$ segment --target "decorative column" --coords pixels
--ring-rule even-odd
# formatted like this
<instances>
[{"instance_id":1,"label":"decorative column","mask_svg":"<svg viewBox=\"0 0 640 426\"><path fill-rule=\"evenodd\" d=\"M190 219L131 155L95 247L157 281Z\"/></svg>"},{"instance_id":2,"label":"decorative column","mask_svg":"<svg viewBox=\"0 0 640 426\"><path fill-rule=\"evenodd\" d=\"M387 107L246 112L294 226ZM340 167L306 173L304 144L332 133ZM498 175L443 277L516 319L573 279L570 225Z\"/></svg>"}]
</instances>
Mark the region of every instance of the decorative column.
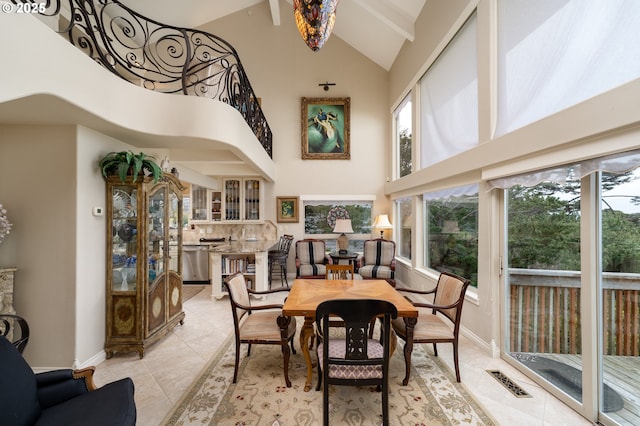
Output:
<instances>
[{"instance_id":1,"label":"decorative column","mask_svg":"<svg viewBox=\"0 0 640 426\"><path fill-rule=\"evenodd\" d=\"M14 272L18 269L14 268L4 268L0 270L0 314L15 314L16 312L13 306L14 280Z\"/></svg>"}]
</instances>

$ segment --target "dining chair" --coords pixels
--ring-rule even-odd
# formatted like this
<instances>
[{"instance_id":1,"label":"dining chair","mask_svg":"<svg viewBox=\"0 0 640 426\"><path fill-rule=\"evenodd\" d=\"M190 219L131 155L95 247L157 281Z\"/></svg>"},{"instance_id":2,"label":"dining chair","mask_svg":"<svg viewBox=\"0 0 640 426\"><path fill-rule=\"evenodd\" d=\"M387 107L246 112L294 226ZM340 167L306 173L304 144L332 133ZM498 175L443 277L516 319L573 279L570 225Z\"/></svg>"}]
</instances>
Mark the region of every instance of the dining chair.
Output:
<instances>
[{"instance_id":1,"label":"dining chair","mask_svg":"<svg viewBox=\"0 0 640 426\"><path fill-rule=\"evenodd\" d=\"M323 425L329 425L329 385L357 386L376 385L382 391L382 416L384 425L389 425L388 390L388 375L390 351L391 320L397 318L397 309L391 302L373 299L335 299L323 302L318 305L315 318L319 344L316 349L318 364L318 382L316 391L323 385ZM383 318L380 341L368 337L368 328L371 321L377 317ZM334 333L330 334L330 317L337 317L344 321L344 336L338 336Z\"/></svg>"},{"instance_id":2,"label":"dining chair","mask_svg":"<svg viewBox=\"0 0 640 426\"><path fill-rule=\"evenodd\" d=\"M354 271L354 267L352 263L347 264L328 264L325 266L326 274L325 276L327 280L351 280L355 278Z\"/></svg>"},{"instance_id":3,"label":"dining chair","mask_svg":"<svg viewBox=\"0 0 640 426\"><path fill-rule=\"evenodd\" d=\"M419 295L426 295L433 294L433 303L422 302L409 299L415 307L419 308L419 313L413 334L413 344L433 343L434 356L438 356L437 343L451 343L453 347L453 352L456 381L460 382L460 377L458 347L458 340L462 310L465 294L471 280L446 272L441 272L435 288L426 291L396 288L398 292ZM396 334L406 342L407 340L406 326L403 320L392 320L392 327ZM411 364L410 358L405 354L406 373L403 385L408 384Z\"/></svg>"},{"instance_id":4,"label":"dining chair","mask_svg":"<svg viewBox=\"0 0 640 426\"><path fill-rule=\"evenodd\" d=\"M233 383L236 383L240 357L240 344L248 344L247 356L250 356L252 344L261 344L280 345L282 349L285 381L287 387L292 387L288 375L288 370L290 354L289 345L290 343L292 353L296 353L293 341L296 330L296 322L295 317L286 317L282 315L282 304L274 304L252 305L250 295L258 296L289 290L281 289L262 291L255 291L248 288L244 277L240 272L226 278L224 283L227 288L233 316L235 336L235 361ZM286 328L286 333L282 332L282 328Z\"/></svg>"}]
</instances>

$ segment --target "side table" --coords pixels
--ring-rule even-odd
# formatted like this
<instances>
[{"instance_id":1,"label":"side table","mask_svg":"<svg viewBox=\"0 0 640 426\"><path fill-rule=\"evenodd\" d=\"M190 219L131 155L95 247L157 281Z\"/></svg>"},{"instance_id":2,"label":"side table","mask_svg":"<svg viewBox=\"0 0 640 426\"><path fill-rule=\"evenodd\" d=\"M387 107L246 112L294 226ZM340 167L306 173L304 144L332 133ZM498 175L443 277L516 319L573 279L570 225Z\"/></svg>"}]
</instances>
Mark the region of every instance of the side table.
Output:
<instances>
[{"instance_id":1,"label":"side table","mask_svg":"<svg viewBox=\"0 0 640 426\"><path fill-rule=\"evenodd\" d=\"M349 263L353 263L354 265L354 270L356 270L357 266L355 262L358 256L358 254L351 252L349 252L345 254L340 254L339 252L335 251L336 252L331 252L329 255L335 264L339 264L341 260L345 260Z\"/></svg>"}]
</instances>

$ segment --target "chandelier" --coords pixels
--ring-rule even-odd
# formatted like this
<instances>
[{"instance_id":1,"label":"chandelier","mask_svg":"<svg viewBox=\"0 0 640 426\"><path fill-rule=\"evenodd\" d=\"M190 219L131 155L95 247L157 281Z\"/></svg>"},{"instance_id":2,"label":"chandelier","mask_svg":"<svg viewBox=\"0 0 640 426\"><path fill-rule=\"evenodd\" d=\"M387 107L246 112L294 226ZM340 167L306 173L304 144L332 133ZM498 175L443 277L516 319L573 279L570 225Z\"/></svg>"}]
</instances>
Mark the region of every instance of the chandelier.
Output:
<instances>
[{"instance_id":1,"label":"chandelier","mask_svg":"<svg viewBox=\"0 0 640 426\"><path fill-rule=\"evenodd\" d=\"M297 27L304 41L313 51L317 51L322 47L329 37L332 31L335 22L336 12L336 8L339 0L293 0L294 10L294 15Z\"/></svg>"}]
</instances>

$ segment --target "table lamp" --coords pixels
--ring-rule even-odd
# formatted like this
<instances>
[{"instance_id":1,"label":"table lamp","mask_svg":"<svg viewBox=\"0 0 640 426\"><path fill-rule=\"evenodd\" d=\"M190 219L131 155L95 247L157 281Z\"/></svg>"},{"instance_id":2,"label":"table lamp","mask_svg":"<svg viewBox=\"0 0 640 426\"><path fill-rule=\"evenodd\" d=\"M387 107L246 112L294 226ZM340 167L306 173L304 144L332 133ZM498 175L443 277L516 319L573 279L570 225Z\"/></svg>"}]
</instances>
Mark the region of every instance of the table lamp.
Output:
<instances>
[{"instance_id":1,"label":"table lamp","mask_svg":"<svg viewBox=\"0 0 640 426\"><path fill-rule=\"evenodd\" d=\"M333 231L335 233L341 233L341 235L337 238L337 242L339 250L339 254L346 254L348 251L348 247L349 241L345 233L353 233L352 225L350 219L336 219L335 225Z\"/></svg>"},{"instance_id":2,"label":"table lamp","mask_svg":"<svg viewBox=\"0 0 640 426\"><path fill-rule=\"evenodd\" d=\"M387 214L383 214L376 216L373 226L375 228L380 229L380 236L381 240L383 238L383 234L385 229L392 229L393 226L390 222Z\"/></svg>"}]
</instances>

